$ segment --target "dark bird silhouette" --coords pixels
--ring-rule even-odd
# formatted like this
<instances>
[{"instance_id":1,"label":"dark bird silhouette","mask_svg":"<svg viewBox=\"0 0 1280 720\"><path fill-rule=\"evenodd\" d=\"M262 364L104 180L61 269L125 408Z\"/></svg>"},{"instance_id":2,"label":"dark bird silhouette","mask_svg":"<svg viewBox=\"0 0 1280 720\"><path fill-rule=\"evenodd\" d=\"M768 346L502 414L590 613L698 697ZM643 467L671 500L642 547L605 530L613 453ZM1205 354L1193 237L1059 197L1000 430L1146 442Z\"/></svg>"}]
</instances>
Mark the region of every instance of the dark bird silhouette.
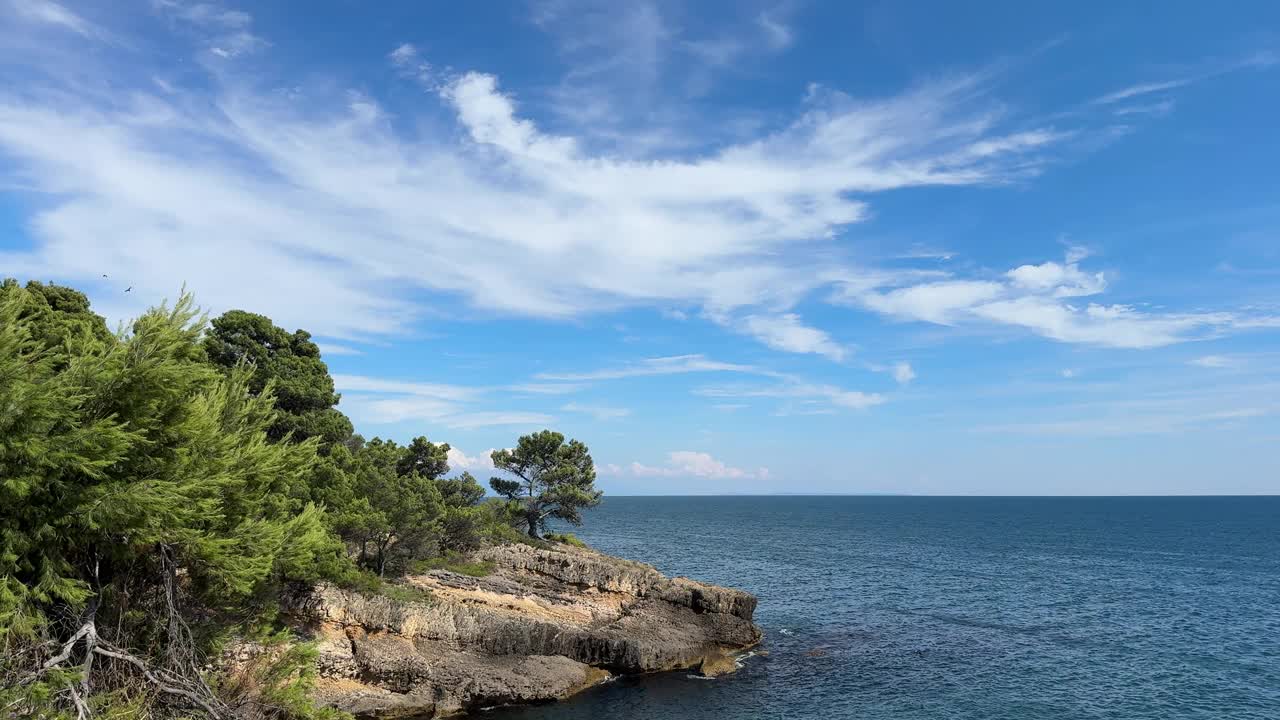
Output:
<instances>
[{"instance_id":1,"label":"dark bird silhouette","mask_svg":"<svg viewBox=\"0 0 1280 720\"><path fill-rule=\"evenodd\" d=\"M106 278L109 276L106 274L102 274L103 279L104 278Z\"/></svg>"},{"instance_id":2,"label":"dark bird silhouette","mask_svg":"<svg viewBox=\"0 0 1280 720\"><path fill-rule=\"evenodd\" d=\"M130 286L124 291L127 293L131 291L132 290L132 286Z\"/></svg>"}]
</instances>

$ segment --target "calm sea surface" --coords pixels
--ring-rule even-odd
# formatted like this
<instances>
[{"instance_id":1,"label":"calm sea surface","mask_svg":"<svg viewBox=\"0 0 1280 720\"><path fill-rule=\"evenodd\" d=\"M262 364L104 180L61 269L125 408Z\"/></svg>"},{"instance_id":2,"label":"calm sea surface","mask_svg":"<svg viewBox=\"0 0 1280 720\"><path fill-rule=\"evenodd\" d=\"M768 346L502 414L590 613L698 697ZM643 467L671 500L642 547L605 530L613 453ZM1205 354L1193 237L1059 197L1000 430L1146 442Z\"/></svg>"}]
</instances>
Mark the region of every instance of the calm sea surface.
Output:
<instances>
[{"instance_id":1,"label":"calm sea surface","mask_svg":"<svg viewBox=\"0 0 1280 720\"><path fill-rule=\"evenodd\" d=\"M562 704L485 712L485 720L688 719L993 719L1180 718L1280 719L1280 498L1170 498L614 497L589 514L580 536L602 551L652 563L664 572L747 589L760 597L756 620L764 628L766 657L748 658L738 674L715 680L694 679L685 673L619 679Z\"/></svg>"}]
</instances>

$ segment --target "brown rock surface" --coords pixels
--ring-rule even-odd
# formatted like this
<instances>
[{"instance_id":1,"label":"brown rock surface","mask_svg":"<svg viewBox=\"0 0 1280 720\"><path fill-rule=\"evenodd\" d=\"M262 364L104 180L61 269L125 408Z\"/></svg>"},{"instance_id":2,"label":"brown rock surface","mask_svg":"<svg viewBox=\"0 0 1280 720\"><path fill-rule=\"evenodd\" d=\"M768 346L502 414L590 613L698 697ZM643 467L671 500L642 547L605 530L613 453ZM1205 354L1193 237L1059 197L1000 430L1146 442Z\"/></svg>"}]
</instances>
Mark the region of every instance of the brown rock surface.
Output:
<instances>
[{"instance_id":1,"label":"brown rock surface","mask_svg":"<svg viewBox=\"0 0 1280 720\"><path fill-rule=\"evenodd\" d=\"M322 701L365 717L440 717L482 707L560 699L593 685L612 675L696 668L709 675L733 671L732 651L756 645L761 633L751 620L757 601L749 593L678 578L668 579L651 566L561 544L545 550L525 545L509 545L480 550L475 559L491 562L496 571L481 579L440 570L409 578L408 582L430 594L430 601L408 603L321 586L291 599L289 609L298 623L314 635L320 650L318 696Z\"/></svg>"}]
</instances>

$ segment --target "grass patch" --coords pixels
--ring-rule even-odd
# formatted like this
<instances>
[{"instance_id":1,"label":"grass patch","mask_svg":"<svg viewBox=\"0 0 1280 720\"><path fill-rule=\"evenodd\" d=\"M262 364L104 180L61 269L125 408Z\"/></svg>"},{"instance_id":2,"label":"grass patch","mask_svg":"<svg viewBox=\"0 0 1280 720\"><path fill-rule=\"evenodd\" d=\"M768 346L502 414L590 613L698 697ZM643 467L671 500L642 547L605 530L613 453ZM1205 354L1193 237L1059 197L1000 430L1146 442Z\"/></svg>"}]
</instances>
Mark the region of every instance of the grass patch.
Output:
<instances>
[{"instance_id":1,"label":"grass patch","mask_svg":"<svg viewBox=\"0 0 1280 720\"><path fill-rule=\"evenodd\" d=\"M461 553L451 552L444 556L417 561L414 565L414 571L418 573L424 573L431 570L444 570L472 577L482 577L492 574L495 569L495 564L487 561L483 562L469 561Z\"/></svg>"},{"instance_id":2,"label":"grass patch","mask_svg":"<svg viewBox=\"0 0 1280 720\"><path fill-rule=\"evenodd\" d=\"M589 547L585 542L578 538L572 533L549 533L544 536L546 540L570 545L579 548L588 549Z\"/></svg>"},{"instance_id":3,"label":"grass patch","mask_svg":"<svg viewBox=\"0 0 1280 720\"><path fill-rule=\"evenodd\" d=\"M433 599L432 594L427 590L408 585L385 583L380 589L380 594L394 601L402 603L430 603Z\"/></svg>"}]
</instances>

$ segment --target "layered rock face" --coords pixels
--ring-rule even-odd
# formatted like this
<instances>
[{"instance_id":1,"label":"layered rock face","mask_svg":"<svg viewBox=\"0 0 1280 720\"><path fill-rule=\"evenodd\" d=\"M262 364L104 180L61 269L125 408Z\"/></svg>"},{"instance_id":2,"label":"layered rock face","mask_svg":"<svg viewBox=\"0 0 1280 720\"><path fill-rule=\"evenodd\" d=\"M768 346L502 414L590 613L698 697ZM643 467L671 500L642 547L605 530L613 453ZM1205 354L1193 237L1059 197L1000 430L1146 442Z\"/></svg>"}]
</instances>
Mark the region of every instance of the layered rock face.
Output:
<instances>
[{"instance_id":1,"label":"layered rock face","mask_svg":"<svg viewBox=\"0 0 1280 720\"><path fill-rule=\"evenodd\" d=\"M757 644L761 632L751 621L757 600L744 592L661 575L653 567L569 546L541 549L520 544L485 549L474 556L495 566L495 572L481 579L438 570L408 580L430 598L421 602L399 602L323 586L290 600L290 610L299 624L315 635L320 648L318 693L321 700L364 717L438 717L494 705L554 700L573 694L615 674L642 673L701 667L708 674L720 674L734 667L727 653Z\"/></svg>"}]
</instances>

